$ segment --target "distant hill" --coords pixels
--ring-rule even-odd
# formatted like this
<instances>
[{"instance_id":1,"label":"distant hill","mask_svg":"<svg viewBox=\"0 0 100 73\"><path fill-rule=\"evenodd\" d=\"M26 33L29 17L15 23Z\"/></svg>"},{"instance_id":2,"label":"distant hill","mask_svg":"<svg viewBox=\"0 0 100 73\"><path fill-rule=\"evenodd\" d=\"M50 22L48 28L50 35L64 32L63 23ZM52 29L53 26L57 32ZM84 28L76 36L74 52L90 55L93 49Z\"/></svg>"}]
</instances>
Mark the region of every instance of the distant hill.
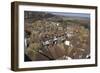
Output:
<instances>
[{"instance_id":1,"label":"distant hill","mask_svg":"<svg viewBox=\"0 0 100 73\"><path fill-rule=\"evenodd\" d=\"M87 27L89 27L90 21L89 15L87 16L84 14L80 15L82 14L75 14L77 15L70 13L66 14L68 13L64 14L66 13L62 14L64 13L59 14L61 13L57 13L51 12L52 13L48 12L41 12L33 11L35 12L31 11L25 11L24 14L25 24L27 25L28 24L32 25L30 24L34 22L34 21L41 20L51 21L56 22L65 22L63 21L69 22L70 21L72 23L84 25ZM71 14L72 14L72 15L71 16Z\"/></svg>"}]
</instances>

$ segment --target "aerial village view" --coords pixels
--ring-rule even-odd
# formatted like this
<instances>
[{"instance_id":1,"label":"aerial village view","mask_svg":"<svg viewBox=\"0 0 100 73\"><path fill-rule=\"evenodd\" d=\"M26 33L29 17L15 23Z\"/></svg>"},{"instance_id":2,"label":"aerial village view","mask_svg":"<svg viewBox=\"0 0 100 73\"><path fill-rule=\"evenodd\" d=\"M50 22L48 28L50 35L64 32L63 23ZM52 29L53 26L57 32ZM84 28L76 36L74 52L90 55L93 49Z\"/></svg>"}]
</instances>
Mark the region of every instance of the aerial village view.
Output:
<instances>
[{"instance_id":1,"label":"aerial village view","mask_svg":"<svg viewBox=\"0 0 100 73\"><path fill-rule=\"evenodd\" d=\"M89 59L91 58L90 51L91 51L90 46L90 15L88 14L81 13L77 13L59 12L46 12L28 11L24 11L24 60L25 62L30 61L42 61L59 60L66 60L83 59Z\"/></svg>"}]
</instances>

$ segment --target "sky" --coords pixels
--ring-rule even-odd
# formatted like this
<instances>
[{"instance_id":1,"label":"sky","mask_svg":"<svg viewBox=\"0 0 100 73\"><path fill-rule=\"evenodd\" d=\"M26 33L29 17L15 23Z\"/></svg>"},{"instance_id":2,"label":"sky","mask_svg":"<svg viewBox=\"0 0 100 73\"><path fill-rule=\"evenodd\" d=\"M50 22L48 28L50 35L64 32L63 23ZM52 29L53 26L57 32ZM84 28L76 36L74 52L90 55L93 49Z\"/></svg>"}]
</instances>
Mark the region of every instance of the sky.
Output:
<instances>
[{"instance_id":1,"label":"sky","mask_svg":"<svg viewBox=\"0 0 100 73\"><path fill-rule=\"evenodd\" d=\"M52 14L64 16L72 16L81 17L85 17L90 18L90 14L84 13L70 13L66 12L66 13L57 12L53 12Z\"/></svg>"}]
</instances>

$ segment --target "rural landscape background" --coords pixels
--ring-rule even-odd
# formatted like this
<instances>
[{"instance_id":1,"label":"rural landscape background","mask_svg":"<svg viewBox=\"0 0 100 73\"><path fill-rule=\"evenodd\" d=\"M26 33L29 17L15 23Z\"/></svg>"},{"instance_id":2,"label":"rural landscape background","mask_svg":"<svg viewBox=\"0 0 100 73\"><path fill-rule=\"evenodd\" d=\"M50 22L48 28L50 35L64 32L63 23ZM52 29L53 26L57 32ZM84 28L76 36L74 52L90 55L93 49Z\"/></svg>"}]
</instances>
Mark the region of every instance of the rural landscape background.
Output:
<instances>
[{"instance_id":1,"label":"rural landscape background","mask_svg":"<svg viewBox=\"0 0 100 73\"><path fill-rule=\"evenodd\" d=\"M35 61L52 60L64 60L81 59L89 59L91 57L90 54L90 16L89 14L77 13L72 13L50 12L45 12L29 11L25 11L24 14L24 42L25 56L24 61Z\"/></svg>"}]
</instances>

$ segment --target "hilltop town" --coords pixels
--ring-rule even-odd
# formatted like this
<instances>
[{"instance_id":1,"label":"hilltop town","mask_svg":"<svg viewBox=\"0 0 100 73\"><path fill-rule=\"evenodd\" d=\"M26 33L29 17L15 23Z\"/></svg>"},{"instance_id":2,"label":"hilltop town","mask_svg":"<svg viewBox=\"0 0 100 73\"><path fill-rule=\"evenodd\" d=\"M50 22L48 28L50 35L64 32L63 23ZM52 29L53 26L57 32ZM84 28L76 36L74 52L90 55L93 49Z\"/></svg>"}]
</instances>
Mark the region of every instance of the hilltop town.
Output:
<instances>
[{"instance_id":1,"label":"hilltop town","mask_svg":"<svg viewBox=\"0 0 100 73\"><path fill-rule=\"evenodd\" d=\"M90 25L89 18L75 17L77 18L70 16L72 17L67 16L55 15L51 13L45 12L30 12L26 11L24 18L24 40L25 48L24 46L25 51L25 55L30 59L25 59L25 61L34 61L51 60L63 60L80 59L89 59L90 57Z\"/></svg>"}]
</instances>

